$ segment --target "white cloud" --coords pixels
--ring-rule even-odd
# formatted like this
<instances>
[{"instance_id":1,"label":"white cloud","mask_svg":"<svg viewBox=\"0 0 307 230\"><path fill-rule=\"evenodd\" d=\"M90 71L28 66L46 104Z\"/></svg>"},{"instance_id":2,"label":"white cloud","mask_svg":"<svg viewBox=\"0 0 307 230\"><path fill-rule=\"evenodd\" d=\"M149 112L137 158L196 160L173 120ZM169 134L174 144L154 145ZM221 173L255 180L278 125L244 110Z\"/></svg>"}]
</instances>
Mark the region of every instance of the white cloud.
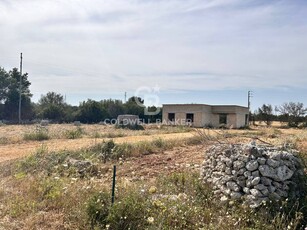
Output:
<instances>
[{"instance_id":1,"label":"white cloud","mask_svg":"<svg viewBox=\"0 0 307 230\"><path fill-rule=\"evenodd\" d=\"M305 64L307 57L307 20L305 16L307 12L306 4L301 5L286 1L249 1L229 0L155 1L145 0L141 1L61 0L27 0L19 1L0 1L0 65L11 68L18 65L18 54L22 51L24 55L24 68L29 74L32 84L32 91L37 95L51 90L60 92L85 94L100 91L117 93L127 90L133 91L140 86L160 86L162 90L194 90L233 89L252 86L261 88L286 86L297 87L307 84L307 68Z\"/></svg>"}]
</instances>

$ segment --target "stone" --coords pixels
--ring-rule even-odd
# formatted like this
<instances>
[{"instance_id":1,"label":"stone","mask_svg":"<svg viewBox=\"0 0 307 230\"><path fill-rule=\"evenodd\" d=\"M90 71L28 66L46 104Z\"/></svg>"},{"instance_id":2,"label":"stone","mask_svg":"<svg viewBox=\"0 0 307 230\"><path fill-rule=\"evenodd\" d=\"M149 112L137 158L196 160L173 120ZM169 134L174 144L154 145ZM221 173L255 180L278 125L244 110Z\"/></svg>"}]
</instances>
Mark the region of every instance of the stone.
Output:
<instances>
[{"instance_id":1,"label":"stone","mask_svg":"<svg viewBox=\"0 0 307 230\"><path fill-rule=\"evenodd\" d=\"M290 193L292 197L299 197L300 193L294 191L298 185L294 182L300 174L304 175L302 164L296 156L286 149L282 150L278 148L264 146L259 148L257 145L253 146L243 145L230 145L218 144L209 148L205 156L206 158L200 169L201 173L201 177L204 183L211 183L215 196L219 198L222 202L227 201L232 204L234 199L242 199L244 205L254 208L258 207L270 198L276 200L288 197Z\"/></svg>"},{"instance_id":2,"label":"stone","mask_svg":"<svg viewBox=\"0 0 307 230\"><path fill-rule=\"evenodd\" d=\"M246 169L244 168L242 168L238 170L237 174L239 175L243 175L244 173L245 171L246 173Z\"/></svg>"},{"instance_id":3,"label":"stone","mask_svg":"<svg viewBox=\"0 0 307 230\"><path fill-rule=\"evenodd\" d=\"M265 186L262 184L258 184L254 186L255 189L259 190L263 191L261 190L267 189L266 186Z\"/></svg>"},{"instance_id":4,"label":"stone","mask_svg":"<svg viewBox=\"0 0 307 230\"><path fill-rule=\"evenodd\" d=\"M228 201L228 197L224 195L220 198L220 201L224 202Z\"/></svg>"},{"instance_id":5,"label":"stone","mask_svg":"<svg viewBox=\"0 0 307 230\"><path fill-rule=\"evenodd\" d=\"M247 178L251 176L251 172L249 171L245 171L243 175Z\"/></svg>"},{"instance_id":6,"label":"stone","mask_svg":"<svg viewBox=\"0 0 307 230\"><path fill-rule=\"evenodd\" d=\"M242 161L236 160L238 161L234 161L233 164L233 169L238 171L240 169L244 167L245 167L245 163Z\"/></svg>"},{"instance_id":7,"label":"stone","mask_svg":"<svg viewBox=\"0 0 307 230\"><path fill-rule=\"evenodd\" d=\"M251 196L252 195L255 197L262 197L263 195L259 190L255 189L250 189Z\"/></svg>"},{"instance_id":8,"label":"stone","mask_svg":"<svg viewBox=\"0 0 307 230\"><path fill-rule=\"evenodd\" d=\"M278 167L280 164L280 162L276 160L272 159L268 159L266 162L266 164L274 168Z\"/></svg>"},{"instance_id":9,"label":"stone","mask_svg":"<svg viewBox=\"0 0 307 230\"><path fill-rule=\"evenodd\" d=\"M259 177L260 175L258 170L254 171L252 173L253 178L254 177Z\"/></svg>"},{"instance_id":10,"label":"stone","mask_svg":"<svg viewBox=\"0 0 307 230\"><path fill-rule=\"evenodd\" d=\"M219 162L216 167L216 169L220 171L224 171L226 168L226 164L222 163L224 162Z\"/></svg>"},{"instance_id":11,"label":"stone","mask_svg":"<svg viewBox=\"0 0 307 230\"><path fill-rule=\"evenodd\" d=\"M260 181L260 177L255 177L255 178L251 180L251 185L253 186L257 185Z\"/></svg>"},{"instance_id":12,"label":"stone","mask_svg":"<svg viewBox=\"0 0 307 230\"><path fill-rule=\"evenodd\" d=\"M266 163L266 159L263 157L258 158L257 160L260 165L264 165Z\"/></svg>"},{"instance_id":13,"label":"stone","mask_svg":"<svg viewBox=\"0 0 307 230\"><path fill-rule=\"evenodd\" d=\"M268 189L266 188L262 190L261 189L261 193L265 196L268 196L270 193Z\"/></svg>"},{"instance_id":14,"label":"stone","mask_svg":"<svg viewBox=\"0 0 307 230\"><path fill-rule=\"evenodd\" d=\"M232 170L228 167L226 167L225 172L227 175L232 175L232 171L231 173Z\"/></svg>"},{"instance_id":15,"label":"stone","mask_svg":"<svg viewBox=\"0 0 307 230\"><path fill-rule=\"evenodd\" d=\"M280 181L284 181L289 179L293 176L294 172L288 168L288 167L284 165L285 166L282 166L278 167L276 171L277 171L277 176Z\"/></svg>"},{"instance_id":16,"label":"stone","mask_svg":"<svg viewBox=\"0 0 307 230\"><path fill-rule=\"evenodd\" d=\"M230 190L237 192L241 190L239 189L241 189L239 185L232 181L230 181L226 183L227 188L232 189Z\"/></svg>"},{"instance_id":17,"label":"stone","mask_svg":"<svg viewBox=\"0 0 307 230\"><path fill-rule=\"evenodd\" d=\"M273 184L273 186L280 189L281 187L282 189L282 184L278 182L274 181Z\"/></svg>"},{"instance_id":18,"label":"stone","mask_svg":"<svg viewBox=\"0 0 307 230\"><path fill-rule=\"evenodd\" d=\"M261 177L260 180L261 178L261 183L265 185L266 186L270 186L272 184L272 180L266 177Z\"/></svg>"},{"instance_id":19,"label":"stone","mask_svg":"<svg viewBox=\"0 0 307 230\"><path fill-rule=\"evenodd\" d=\"M258 169L260 173L262 176L271 178L275 179L277 177L276 172L277 171L273 168L267 165L260 165Z\"/></svg>"},{"instance_id":20,"label":"stone","mask_svg":"<svg viewBox=\"0 0 307 230\"><path fill-rule=\"evenodd\" d=\"M244 186L243 191L245 194L250 194L250 189L246 187L245 188Z\"/></svg>"},{"instance_id":21,"label":"stone","mask_svg":"<svg viewBox=\"0 0 307 230\"><path fill-rule=\"evenodd\" d=\"M246 181L244 180L241 180L237 181L237 184L241 187L245 187L246 185Z\"/></svg>"},{"instance_id":22,"label":"stone","mask_svg":"<svg viewBox=\"0 0 307 230\"><path fill-rule=\"evenodd\" d=\"M251 155L255 156L253 157L257 157L261 156L261 154L256 147L252 147L250 150Z\"/></svg>"},{"instance_id":23,"label":"stone","mask_svg":"<svg viewBox=\"0 0 307 230\"><path fill-rule=\"evenodd\" d=\"M268 189L270 193L272 193L276 191L276 187L272 186L269 186Z\"/></svg>"},{"instance_id":24,"label":"stone","mask_svg":"<svg viewBox=\"0 0 307 230\"><path fill-rule=\"evenodd\" d=\"M259 164L258 163L256 160L252 160L248 162L247 161L246 168L248 171L255 171L258 167Z\"/></svg>"},{"instance_id":25,"label":"stone","mask_svg":"<svg viewBox=\"0 0 307 230\"><path fill-rule=\"evenodd\" d=\"M255 200L257 198L255 196L251 195L247 195L246 198L246 200L251 201Z\"/></svg>"},{"instance_id":26,"label":"stone","mask_svg":"<svg viewBox=\"0 0 307 230\"><path fill-rule=\"evenodd\" d=\"M226 195L230 195L231 191L232 192L229 188L225 188L227 189L222 190L222 193Z\"/></svg>"},{"instance_id":27,"label":"stone","mask_svg":"<svg viewBox=\"0 0 307 230\"><path fill-rule=\"evenodd\" d=\"M232 167L233 166L233 162L229 159L225 162L227 167Z\"/></svg>"},{"instance_id":28,"label":"stone","mask_svg":"<svg viewBox=\"0 0 307 230\"><path fill-rule=\"evenodd\" d=\"M243 194L239 192L231 192L230 196L232 200L233 199L240 199L241 198Z\"/></svg>"}]
</instances>

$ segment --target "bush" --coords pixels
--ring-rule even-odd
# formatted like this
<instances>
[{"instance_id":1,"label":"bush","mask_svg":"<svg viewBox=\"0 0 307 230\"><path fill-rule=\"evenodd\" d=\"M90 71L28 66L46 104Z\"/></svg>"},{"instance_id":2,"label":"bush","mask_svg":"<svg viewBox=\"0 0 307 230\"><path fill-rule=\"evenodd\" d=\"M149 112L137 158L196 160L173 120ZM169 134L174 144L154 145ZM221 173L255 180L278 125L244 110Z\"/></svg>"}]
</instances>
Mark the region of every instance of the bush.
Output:
<instances>
[{"instance_id":1,"label":"bush","mask_svg":"<svg viewBox=\"0 0 307 230\"><path fill-rule=\"evenodd\" d=\"M28 133L24 134L24 140L38 140L36 141L48 140L50 138L48 133L48 129L46 127L38 125L37 127L36 125L35 131Z\"/></svg>"},{"instance_id":2,"label":"bush","mask_svg":"<svg viewBox=\"0 0 307 230\"><path fill-rule=\"evenodd\" d=\"M111 159L115 158L113 156L114 150L116 147L117 146L113 140L109 140L105 141L104 139L104 141L93 146L88 149L87 150L87 151L89 154L97 157L105 162L110 159Z\"/></svg>"},{"instance_id":3,"label":"bush","mask_svg":"<svg viewBox=\"0 0 307 230\"><path fill-rule=\"evenodd\" d=\"M93 195L89 200L87 204L86 211L88 218L88 220L90 224L92 229L94 229L94 227L97 227L101 229L105 229L107 224L107 219L109 214L109 210L111 206L111 202L110 196L107 192L103 191Z\"/></svg>"},{"instance_id":4,"label":"bush","mask_svg":"<svg viewBox=\"0 0 307 230\"><path fill-rule=\"evenodd\" d=\"M114 149L113 150L113 155L112 153L113 158L118 159L121 157L130 157L132 154L133 149L133 145L129 143L121 143L123 144L119 144L115 145Z\"/></svg>"},{"instance_id":5,"label":"bush","mask_svg":"<svg viewBox=\"0 0 307 230\"><path fill-rule=\"evenodd\" d=\"M135 193L136 192L128 191L131 193L126 193L126 196L118 202L115 203L110 210L109 214L107 218L108 224L110 229L116 229L120 230L129 229L145 229L148 224L146 219L147 213L148 203L144 197L139 194Z\"/></svg>"},{"instance_id":6,"label":"bush","mask_svg":"<svg viewBox=\"0 0 307 230\"><path fill-rule=\"evenodd\" d=\"M114 127L118 129L122 129L137 130L145 130L145 129L142 125L136 124L118 124Z\"/></svg>"},{"instance_id":7,"label":"bush","mask_svg":"<svg viewBox=\"0 0 307 230\"><path fill-rule=\"evenodd\" d=\"M83 131L81 127L78 127L74 130L67 130L65 133L65 137L68 139L77 139L82 137Z\"/></svg>"}]
</instances>

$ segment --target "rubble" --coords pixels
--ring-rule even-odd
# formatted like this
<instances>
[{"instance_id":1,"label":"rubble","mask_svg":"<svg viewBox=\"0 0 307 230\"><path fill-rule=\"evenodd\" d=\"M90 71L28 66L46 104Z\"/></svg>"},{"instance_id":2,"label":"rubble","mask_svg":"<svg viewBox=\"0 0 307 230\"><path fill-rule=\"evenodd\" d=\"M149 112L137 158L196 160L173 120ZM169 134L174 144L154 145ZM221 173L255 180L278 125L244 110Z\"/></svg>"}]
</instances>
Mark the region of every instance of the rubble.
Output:
<instances>
[{"instance_id":1,"label":"rubble","mask_svg":"<svg viewBox=\"0 0 307 230\"><path fill-rule=\"evenodd\" d=\"M259 207L264 201L273 200L278 200L292 196L300 196L296 190L299 175L302 175L303 171L302 163L298 157L296 150L285 150L281 148L264 146L246 145L241 144L235 145L219 144L213 146L206 152L204 161L201 170L201 178L206 183L211 183L214 190L214 194L219 197L221 201L235 200L239 199L252 208Z\"/></svg>"}]
</instances>

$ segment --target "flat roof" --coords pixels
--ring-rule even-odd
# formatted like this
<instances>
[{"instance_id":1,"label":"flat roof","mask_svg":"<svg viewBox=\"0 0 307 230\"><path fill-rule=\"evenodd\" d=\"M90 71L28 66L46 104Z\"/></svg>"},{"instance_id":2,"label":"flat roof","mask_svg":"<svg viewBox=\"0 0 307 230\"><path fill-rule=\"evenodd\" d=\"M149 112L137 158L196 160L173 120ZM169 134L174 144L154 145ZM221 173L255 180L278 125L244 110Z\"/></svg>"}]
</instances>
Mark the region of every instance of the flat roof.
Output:
<instances>
[{"instance_id":1,"label":"flat roof","mask_svg":"<svg viewBox=\"0 0 307 230\"><path fill-rule=\"evenodd\" d=\"M235 107L248 108L248 107L237 105L217 105L201 104L196 104L190 103L192 104L162 104L162 106L205 106L220 107Z\"/></svg>"}]
</instances>

